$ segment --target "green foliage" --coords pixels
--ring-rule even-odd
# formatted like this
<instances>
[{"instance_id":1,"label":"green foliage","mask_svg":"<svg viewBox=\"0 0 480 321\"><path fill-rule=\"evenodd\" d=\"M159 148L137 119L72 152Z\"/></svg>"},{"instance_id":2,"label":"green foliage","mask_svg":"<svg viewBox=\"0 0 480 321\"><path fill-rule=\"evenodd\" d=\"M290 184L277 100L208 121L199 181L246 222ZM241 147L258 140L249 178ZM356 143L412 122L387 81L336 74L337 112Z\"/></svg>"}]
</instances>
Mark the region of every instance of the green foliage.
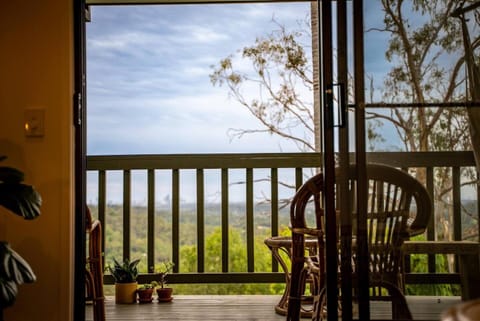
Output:
<instances>
[{"instance_id":1,"label":"green foliage","mask_svg":"<svg viewBox=\"0 0 480 321\"><path fill-rule=\"evenodd\" d=\"M172 272L173 268L175 264L173 262L169 261L165 261L160 263L156 269L156 272L159 278L158 284L163 289L167 282L167 275Z\"/></svg>"},{"instance_id":2,"label":"green foliage","mask_svg":"<svg viewBox=\"0 0 480 321\"><path fill-rule=\"evenodd\" d=\"M461 295L460 286L456 284L415 284L406 286L406 295L417 295L440 296L449 296L453 295L457 296ZM411 273L428 273L428 256L421 254L414 254L410 256ZM449 270L448 265L448 260L447 255L435 255L435 267L437 273L448 273Z\"/></svg>"},{"instance_id":3,"label":"green foliage","mask_svg":"<svg viewBox=\"0 0 480 321\"><path fill-rule=\"evenodd\" d=\"M180 294L283 294L284 284L225 284L174 284L175 292ZM240 209L233 206L230 220L231 226L229 233L229 270L233 272L247 272L246 241L244 229L244 212ZM197 227L192 223L196 214L194 207L184 209L180 217L180 229L182 237L179 267L180 273L197 272L197 251L195 233L190 232ZM222 268L221 253L222 235L218 217L217 209L207 207L206 215L205 260L205 272L221 272ZM122 250L122 206L116 205L108 205L105 229L105 251L108 255L107 261L113 261L113 258L121 256ZM155 271L159 271L159 264L171 261L171 247L170 214L163 209L158 209L155 216L155 250L156 256ZM138 264L138 272L147 273L147 267L145 257L146 251L146 220L141 218L146 209L141 207L131 207L132 231L131 240L132 246L131 253L132 257L143 257ZM264 216L256 218L257 227L255 238L255 271L264 272L271 270L272 254L264 244L263 240L270 235L270 217ZM281 235L288 235L288 211L283 209L280 214ZM98 209L95 205L89 204L93 216L97 216ZM113 290L107 284L104 289L106 295L113 294ZM145 244L144 246L137 246L132 244Z\"/></svg>"},{"instance_id":4,"label":"green foliage","mask_svg":"<svg viewBox=\"0 0 480 321\"><path fill-rule=\"evenodd\" d=\"M220 295L235 294L280 294L284 292L285 284L248 284L250 283L238 284L221 284L196 284L195 286L189 285L175 285L175 291L179 294L216 294ZM244 235L240 229L234 228L230 228L229 233L229 271L234 272L247 272L247 262L246 241ZM222 237L221 228L217 226L206 238L205 261L205 271L212 272L219 272L222 268L221 263L221 241ZM271 271L272 254L264 244L263 241L270 233L270 229L264 229L262 233L258 233L255 238L254 250L255 254L255 271L260 272ZM180 255L181 257L181 265L185 271L196 271L196 246L182 246Z\"/></svg>"},{"instance_id":5,"label":"green foliage","mask_svg":"<svg viewBox=\"0 0 480 321\"><path fill-rule=\"evenodd\" d=\"M284 283L262 284L242 284L222 283L220 284L174 284L175 292L179 294L217 294L221 295L236 294L282 294L285 287ZM234 272L247 272L247 258L245 229L243 225L244 212L232 206L229 234L229 255L228 270ZM216 210L212 208L206 211L205 238L205 272L222 272L221 250L222 242L222 231L218 223ZM264 244L264 239L271 235L270 224L270 217L255 217L256 227L254 245L255 272L266 272L271 271L272 257L270 250ZM107 217L107 221L113 226L106 225L106 252L120 256L122 249L121 243L122 233L118 231L121 220L122 206L109 206L107 210L114 218ZM197 272L197 248L195 234L190 232L190 236L183 240L180 249L180 255L179 269L181 273ZM459 295L459 285L442 284L440 285L406 285L407 295ZM144 208L132 207L132 243L146 244L146 220L136 218L145 212ZM163 234L155 234L160 240L156 240L156 253L158 253L159 243L166 243L170 244L164 234L169 229L171 222L167 219L163 209L158 209L155 218L156 223L155 230L164 231ZM186 230L197 227L192 222L196 212L193 206L180 214L180 230ZM411 255L411 272L428 272L427 255ZM291 235L288 226L288 209L282 209L279 214L281 225L279 235L284 236ZM436 255L436 272L445 273L449 272L449 258L445 255ZM156 258L155 271L160 272L165 270L159 270L161 263L167 263L171 261L170 256L158 255ZM140 258L146 251L146 247L136 247L132 246L131 256ZM147 272L146 260L142 259L138 264L138 271ZM108 285L104 287L106 295L113 294L113 290ZM95 216L97 210L94 205L88 205ZM422 240L426 238L422 235L415 238L415 240ZM112 251L110 242L119 248ZM281 253L287 262L286 254ZM143 262L143 270L139 268ZM168 248L163 244L162 249Z\"/></svg>"},{"instance_id":6,"label":"green foliage","mask_svg":"<svg viewBox=\"0 0 480 321\"><path fill-rule=\"evenodd\" d=\"M410 284L405 286L405 291L407 295L416 295L439 296L457 296L461 295L460 286L456 284ZM428 265L428 255L424 254L410 254L410 267L411 273L428 273L429 270ZM447 273L452 272L449 266L449 255L443 254L437 254L435 257L435 269L436 273ZM423 234L415 237L411 240L418 241L425 241L427 237Z\"/></svg>"},{"instance_id":7,"label":"green foliage","mask_svg":"<svg viewBox=\"0 0 480 321\"><path fill-rule=\"evenodd\" d=\"M116 283L130 283L135 282L138 276L138 270L137 266L141 259L137 259L130 262L130 260L126 259L121 263L114 258L113 260L114 266L107 266L107 268L111 274L114 278Z\"/></svg>"},{"instance_id":8,"label":"green foliage","mask_svg":"<svg viewBox=\"0 0 480 321\"><path fill-rule=\"evenodd\" d=\"M145 290L157 288L155 287L159 286L159 283L157 281L152 281L152 282L139 285L138 288L138 290Z\"/></svg>"}]
</instances>

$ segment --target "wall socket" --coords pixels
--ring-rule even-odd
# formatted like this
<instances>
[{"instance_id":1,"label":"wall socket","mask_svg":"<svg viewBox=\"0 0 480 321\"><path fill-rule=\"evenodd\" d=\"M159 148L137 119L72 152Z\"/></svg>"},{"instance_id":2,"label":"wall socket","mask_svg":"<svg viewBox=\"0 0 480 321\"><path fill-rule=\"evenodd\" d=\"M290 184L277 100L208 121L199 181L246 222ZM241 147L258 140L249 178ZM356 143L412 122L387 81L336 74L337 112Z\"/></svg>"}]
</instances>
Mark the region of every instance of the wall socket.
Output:
<instances>
[{"instance_id":1,"label":"wall socket","mask_svg":"<svg viewBox=\"0 0 480 321\"><path fill-rule=\"evenodd\" d=\"M26 109L25 111L24 128L26 137L43 137L45 133L45 109Z\"/></svg>"}]
</instances>

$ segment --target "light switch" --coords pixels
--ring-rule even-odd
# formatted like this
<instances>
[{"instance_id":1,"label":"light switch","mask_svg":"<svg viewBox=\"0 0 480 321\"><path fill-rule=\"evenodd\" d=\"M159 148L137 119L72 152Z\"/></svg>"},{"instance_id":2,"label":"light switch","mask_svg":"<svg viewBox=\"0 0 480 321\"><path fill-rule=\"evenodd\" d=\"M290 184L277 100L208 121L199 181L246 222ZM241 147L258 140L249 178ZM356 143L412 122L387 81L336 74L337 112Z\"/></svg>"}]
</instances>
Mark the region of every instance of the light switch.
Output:
<instances>
[{"instance_id":1,"label":"light switch","mask_svg":"<svg viewBox=\"0 0 480 321\"><path fill-rule=\"evenodd\" d=\"M25 117L24 128L26 137L43 137L45 128L45 109L25 109Z\"/></svg>"}]
</instances>

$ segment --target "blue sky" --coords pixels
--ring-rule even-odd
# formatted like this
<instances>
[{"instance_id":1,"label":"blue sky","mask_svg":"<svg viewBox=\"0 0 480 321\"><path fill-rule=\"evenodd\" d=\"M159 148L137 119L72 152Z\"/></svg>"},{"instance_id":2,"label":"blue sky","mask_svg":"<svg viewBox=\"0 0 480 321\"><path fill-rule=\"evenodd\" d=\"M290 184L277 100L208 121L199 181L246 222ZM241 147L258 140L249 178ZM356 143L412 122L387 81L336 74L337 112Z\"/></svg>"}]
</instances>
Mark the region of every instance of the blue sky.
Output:
<instances>
[{"instance_id":1,"label":"blue sky","mask_svg":"<svg viewBox=\"0 0 480 321\"><path fill-rule=\"evenodd\" d=\"M231 141L227 133L228 128L261 128L253 117L233 100L229 99L226 87L213 87L208 77L212 70L210 66L247 45L253 44L256 37L264 35L275 28L272 17L285 26L296 26L298 20L304 19L309 9L309 3L293 4L146 6L92 7L92 22L87 25L88 154L115 154L229 152L263 152L296 151L295 146L267 135L246 136L240 140Z\"/></svg>"},{"instance_id":2,"label":"blue sky","mask_svg":"<svg viewBox=\"0 0 480 321\"><path fill-rule=\"evenodd\" d=\"M266 134L247 135L240 139L231 140L227 133L229 128L257 129L262 128L257 121L233 99L229 98L226 87L213 87L209 79L211 66L240 49L254 43L256 37L263 36L277 28L272 19L289 28L298 28L298 22L309 14L310 3L299 3L247 4L225 5L92 6L92 22L87 24L87 58L88 154L146 154L234 152L297 152L296 146L289 142ZM367 70L375 74L380 73L378 59L384 52L375 50L366 55ZM381 43L386 37L377 33L367 35L369 42ZM366 12L366 21L372 21L371 17L375 9ZM237 65L246 68L245 61Z\"/></svg>"},{"instance_id":3,"label":"blue sky","mask_svg":"<svg viewBox=\"0 0 480 321\"><path fill-rule=\"evenodd\" d=\"M113 6L92 8L92 21L87 26L87 62L88 154L144 154L297 151L296 147L269 135L252 135L231 141L227 134L228 128L261 128L253 117L234 100L229 98L225 87L213 87L208 76L212 71L210 66L247 45L252 45L256 37L264 35L275 28L272 18L284 25L294 27L309 11L309 3L289 4L170 6ZM132 198L135 204L144 204L146 200L146 176L144 172L134 172L132 178ZM108 173L107 201L116 203L121 202L122 186L120 173ZM208 202L219 202L219 174L211 172L206 178L206 196ZM97 198L96 175L90 172L88 181L87 196L89 203L95 203ZM193 176L184 172L181 195L195 195ZM156 186L157 202L168 202L169 186ZM241 199L244 192L242 186L233 186L232 194ZM158 181L171 181L169 177L158 176Z\"/></svg>"}]
</instances>

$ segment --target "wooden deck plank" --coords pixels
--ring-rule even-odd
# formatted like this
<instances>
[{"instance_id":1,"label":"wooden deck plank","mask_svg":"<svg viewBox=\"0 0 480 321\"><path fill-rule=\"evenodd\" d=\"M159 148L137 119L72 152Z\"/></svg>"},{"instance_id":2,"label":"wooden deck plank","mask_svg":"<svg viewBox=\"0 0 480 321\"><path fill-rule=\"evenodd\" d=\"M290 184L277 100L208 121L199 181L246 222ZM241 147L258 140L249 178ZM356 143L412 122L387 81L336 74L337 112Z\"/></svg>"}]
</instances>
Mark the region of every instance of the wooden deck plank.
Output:
<instances>
[{"instance_id":1,"label":"wooden deck plank","mask_svg":"<svg viewBox=\"0 0 480 321\"><path fill-rule=\"evenodd\" d=\"M171 303L161 303L122 305L115 305L113 297L106 297L106 321L162 320L177 321L204 321L208 320L219 321L282 321L286 318L275 313L274 308L280 297L276 295L177 295ZM458 297L408 296L407 300L412 313L415 320L439 320L441 313L449 307L461 301ZM371 308L373 320L391 319L389 303L372 302ZM91 306L87 306L86 321L93 321L93 315Z\"/></svg>"}]
</instances>

